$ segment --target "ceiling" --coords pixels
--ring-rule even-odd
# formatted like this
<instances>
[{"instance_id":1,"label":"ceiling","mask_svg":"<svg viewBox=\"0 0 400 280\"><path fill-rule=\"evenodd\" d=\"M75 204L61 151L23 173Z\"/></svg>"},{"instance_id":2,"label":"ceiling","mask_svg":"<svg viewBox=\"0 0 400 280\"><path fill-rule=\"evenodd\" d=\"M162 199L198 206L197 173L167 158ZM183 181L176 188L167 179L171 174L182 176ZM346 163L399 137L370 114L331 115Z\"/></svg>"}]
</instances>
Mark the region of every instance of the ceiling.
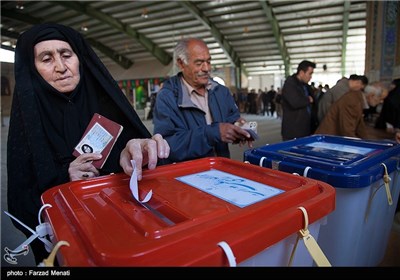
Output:
<instances>
[{"instance_id":1,"label":"ceiling","mask_svg":"<svg viewBox=\"0 0 400 280\"><path fill-rule=\"evenodd\" d=\"M204 39L209 46L213 67L235 66L248 75L283 74L287 75L295 72L298 63L305 58L318 64L314 72L349 73L364 73L367 1L322 0L318 1L287 1L281 0L259 1L216 0L214 1L1 1L1 47L10 49L14 45L19 34L35 24L43 22L56 22L70 26L84 34L106 66L118 64L125 70L155 59L163 65L169 65L172 60L173 47L180 38L192 36Z\"/></svg>"}]
</instances>

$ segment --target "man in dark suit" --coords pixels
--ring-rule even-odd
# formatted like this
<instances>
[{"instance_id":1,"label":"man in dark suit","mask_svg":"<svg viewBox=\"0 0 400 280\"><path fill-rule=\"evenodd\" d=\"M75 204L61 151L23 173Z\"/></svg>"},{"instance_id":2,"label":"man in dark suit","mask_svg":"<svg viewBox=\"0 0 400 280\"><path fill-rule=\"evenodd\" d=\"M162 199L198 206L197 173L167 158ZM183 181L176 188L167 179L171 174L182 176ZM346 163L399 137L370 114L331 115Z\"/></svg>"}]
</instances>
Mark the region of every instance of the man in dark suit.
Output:
<instances>
[{"instance_id":1,"label":"man in dark suit","mask_svg":"<svg viewBox=\"0 0 400 280\"><path fill-rule=\"evenodd\" d=\"M296 73L288 77L285 82L282 89L282 108L283 112L282 121L281 134L284 141L292 139L311 135L317 127L316 120L315 111L312 107L315 99L312 89L308 83L311 79L316 64L307 60L303 60L298 66Z\"/></svg>"}]
</instances>

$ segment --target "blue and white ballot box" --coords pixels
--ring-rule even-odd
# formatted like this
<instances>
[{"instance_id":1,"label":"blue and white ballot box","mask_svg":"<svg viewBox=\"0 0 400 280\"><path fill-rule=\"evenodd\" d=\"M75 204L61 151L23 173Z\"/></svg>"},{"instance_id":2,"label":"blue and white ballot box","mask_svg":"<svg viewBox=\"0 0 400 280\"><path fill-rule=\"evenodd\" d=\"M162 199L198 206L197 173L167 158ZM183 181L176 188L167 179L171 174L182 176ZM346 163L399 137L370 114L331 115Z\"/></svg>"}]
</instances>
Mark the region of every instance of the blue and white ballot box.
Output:
<instances>
[{"instance_id":1,"label":"blue and white ballot box","mask_svg":"<svg viewBox=\"0 0 400 280\"><path fill-rule=\"evenodd\" d=\"M400 187L399 177L400 163L400 145L388 140L377 141L345 137L322 135L314 135L274 144L268 145L244 151L244 161L260 166L290 173L294 173L328 183L336 188L336 206L335 211L328 215L326 224L321 225L318 242L332 266L377 266L383 259L386 249L399 197Z\"/></svg>"}]
</instances>

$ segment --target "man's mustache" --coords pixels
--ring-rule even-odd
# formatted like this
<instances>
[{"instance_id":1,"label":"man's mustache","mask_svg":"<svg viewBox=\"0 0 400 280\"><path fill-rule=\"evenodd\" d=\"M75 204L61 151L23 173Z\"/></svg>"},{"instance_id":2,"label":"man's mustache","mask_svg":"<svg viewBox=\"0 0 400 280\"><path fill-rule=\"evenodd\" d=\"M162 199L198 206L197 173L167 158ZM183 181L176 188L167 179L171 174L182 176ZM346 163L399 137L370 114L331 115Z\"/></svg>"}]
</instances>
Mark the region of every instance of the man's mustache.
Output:
<instances>
[{"instance_id":1,"label":"man's mustache","mask_svg":"<svg viewBox=\"0 0 400 280\"><path fill-rule=\"evenodd\" d=\"M210 76L210 72L200 72L196 75L199 77L209 77Z\"/></svg>"}]
</instances>

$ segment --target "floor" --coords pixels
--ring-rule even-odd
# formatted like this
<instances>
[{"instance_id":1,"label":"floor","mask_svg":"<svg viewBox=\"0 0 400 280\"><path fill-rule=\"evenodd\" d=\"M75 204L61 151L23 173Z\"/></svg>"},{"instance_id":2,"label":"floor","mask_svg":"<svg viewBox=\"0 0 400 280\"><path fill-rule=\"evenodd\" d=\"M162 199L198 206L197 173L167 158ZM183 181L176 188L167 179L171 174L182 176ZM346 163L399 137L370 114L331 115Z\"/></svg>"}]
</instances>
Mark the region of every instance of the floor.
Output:
<instances>
[{"instance_id":1,"label":"floor","mask_svg":"<svg viewBox=\"0 0 400 280\"><path fill-rule=\"evenodd\" d=\"M26 239L19 231L15 229L10 220L3 212L7 209L6 192L7 175L6 174L6 147L8 127L8 120L5 118L5 126L1 128L1 207L2 211L1 218L1 245L2 257L5 248L14 249ZM281 142L280 131L281 125L281 121L275 117L256 115L248 115L244 114L243 117L249 121L258 121L258 133L260 137L254 144L254 147ZM386 254L380 266L383 267L400 267L400 213L395 218L395 219L387 247ZM5 261L3 257L1 265L5 267L14 267L35 266L33 257L31 253L27 255L19 255L17 264L11 264ZM249 148L236 145L231 145L231 157L236 160L243 161L243 152ZM381 139L389 137L385 132L375 130L371 127L368 127L376 139ZM143 120L150 131L153 131L153 126L151 120ZM139 111L139 114L144 115L143 111Z\"/></svg>"}]
</instances>

